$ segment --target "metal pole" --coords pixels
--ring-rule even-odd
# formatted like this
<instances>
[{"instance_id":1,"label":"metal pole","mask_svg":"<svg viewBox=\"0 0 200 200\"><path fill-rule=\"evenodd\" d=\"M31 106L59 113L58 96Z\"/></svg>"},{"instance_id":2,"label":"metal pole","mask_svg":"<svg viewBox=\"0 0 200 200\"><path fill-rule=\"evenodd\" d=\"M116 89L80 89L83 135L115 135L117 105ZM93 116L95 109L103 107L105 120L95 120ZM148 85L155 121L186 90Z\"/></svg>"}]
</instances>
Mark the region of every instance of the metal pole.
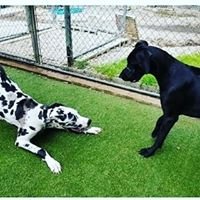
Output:
<instances>
[{"instance_id":1,"label":"metal pole","mask_svg":"<svg viewBox=\"0 0 200 200\"><path fill-rule=\"evenodd\" d=\"M126 23L127 7L128 8L127 6L123 6L123 10L122 21L122 25L121 34L124 34L125 33Z\"/></svg>"},{"instance_id":2,"label":"metal pole","mask_svg":"<svg viewBox=\"0 0 200 200\"><path fill-rule=\"evenodd\" d=\"M33 50L36 63L41 63L41 59L39 46L39 42L38 38L37 29L36 19L34 6L25 6L26 13L27 17L28 29L31 35L32 43Z\"/></svg>"},{"instance_id":3,"label":"metal pole","mask_svg":"<svg viewBox=\"0 0 200 200\"><path fill-rule=\"evenodd\" d=\"M65 24L65 28L66 44L66 48L67 56L68 66L72 66L74 61L73 56L72 38L71 25L71 21L70 6L64 6L64 14Z\"/></svg>"}]
</instances>

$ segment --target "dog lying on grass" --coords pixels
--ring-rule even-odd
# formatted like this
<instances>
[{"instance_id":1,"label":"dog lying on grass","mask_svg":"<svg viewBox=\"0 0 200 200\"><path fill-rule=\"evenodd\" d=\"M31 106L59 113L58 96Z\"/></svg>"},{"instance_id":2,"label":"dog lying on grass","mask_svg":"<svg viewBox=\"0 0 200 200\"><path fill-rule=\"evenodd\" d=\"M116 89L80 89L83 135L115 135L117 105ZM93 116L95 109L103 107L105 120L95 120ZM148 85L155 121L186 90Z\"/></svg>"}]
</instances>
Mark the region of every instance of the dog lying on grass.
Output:
<instances>
[{"instance_id":1,"label":"dog lying on grass","mask_svg":"<svg viewBox=\"0 0 200 200\"><path fill-rule=\"evenodd\" d=\"M60 163L50 156L47 151L31 143L30 141L37 133L43 129L50 128L55 128L59 129L70 130L81 133L90 134L97 134L102 130L97 127L90 127L91 119L81 116L75 109L67 107L61 104L56 103L49 106L41 104L37 102L29 96L21 91L17 85L17 84L8 78L3 68L0 65L0 118L6 121L11 124L15 125L18 129L17 139L16 140L15 145L36 154L45 161L48 166L53 173L61 173L61 167Z\"/></svg>"},{"instance_id":2,"label":"dog lying on grass","mask_svg":"<svg viewBox=\"0 0 200 200\"><path fill-rule=\"evenodd\" d=\"M163 115L158 119L155 127L152 132L152 136L155 140L154 144L150 147L141 149L139 153L145 157L151 156L155 153L157 149L161 148L170 130L177 121L180 115L185 115L200 118L200 69L185 64L179 61L170 55L165 51L159 48L153 46L149 46L146 41L138 41L133 50L129 55L127 59L127 65L121 73L119 77L126 81L137 82L145 74L150 74L154 75L158 83L160 90L160 96L161 106L163 111Z\"/></svg>"}]
</instances>

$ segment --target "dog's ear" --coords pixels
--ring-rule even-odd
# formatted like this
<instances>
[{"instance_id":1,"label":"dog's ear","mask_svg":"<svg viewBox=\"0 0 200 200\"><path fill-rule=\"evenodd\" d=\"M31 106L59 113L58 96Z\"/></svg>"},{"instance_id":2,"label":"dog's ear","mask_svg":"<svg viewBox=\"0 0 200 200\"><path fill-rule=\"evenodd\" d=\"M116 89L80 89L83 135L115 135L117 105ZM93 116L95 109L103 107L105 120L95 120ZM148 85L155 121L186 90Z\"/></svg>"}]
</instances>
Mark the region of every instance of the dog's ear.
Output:
<instances>
[{"instance_id":1,"label":"dog's ear","mask_svg":"<svg viewBox=\"0 0 200 200\"><path fill-rule=\"evenodd\" d=\"M146 74L148 74L150 71L151 59L150 61L152 54L148 49L142 49L141 51L137 52L136 57L137 61L139 65L140 66L141 66L145 73Z\"/></svg>"},{"instance_id":2,"label":"dog's ear","mask_svg":"<svg viewBox=\"0 0 200 200\"><path fill-rule=\"evenodd\" d=\"M54 103L51 105L47 107L52 108L53 108L61 106L65 106L63 104L59 103Z\"/></svg>"},{"instance_id":3,"label":"dog's ear","mask_svg":"<svg viewBox=\"0 0 200 200\"><path fill-rule=\"evenodd\" d=\"M144 40L141 40L136 43L135 48L138 48L136 49L141 48L146 48L148 46L148 42Z\"/></svg>"}]
</instances>

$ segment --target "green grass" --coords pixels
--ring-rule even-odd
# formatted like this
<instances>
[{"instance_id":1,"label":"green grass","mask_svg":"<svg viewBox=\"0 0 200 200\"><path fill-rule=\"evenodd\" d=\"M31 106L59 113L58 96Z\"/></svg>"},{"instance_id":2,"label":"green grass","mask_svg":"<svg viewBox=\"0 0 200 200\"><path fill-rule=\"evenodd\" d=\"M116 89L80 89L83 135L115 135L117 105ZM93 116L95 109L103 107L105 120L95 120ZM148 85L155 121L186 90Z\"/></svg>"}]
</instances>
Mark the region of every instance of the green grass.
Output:
<instances>
[{"instance_id":1,"label":"green grass","mask_svg":"<svg viewBox=\"0 0 200 200\"><path fill-rule=\"evenodd\" d=\"M118 76L123 69L125 68L126 64L127 63L125 59L121 60L117 61L119 62L110 63L95 67L95 69L97 72L107 76L107 77L112 78Z\"/></svg>"},{"instance_id":2,"label":"green grass","mask_svg":"<svg viewBox=\"0 0 200 200\"><path fill-rule=\"evenodd\" d=\"M75 67L79 69L83 69L82 70L86 68L88 64L88 62L86 61L82 61L76 60L74 64Z\"/></svg>"},{"instance_id":3,"label":"green grass","mask_svg":"<svg viewBox=\"0 0 200 200\"><path fill-rule=\"evenodd\" d=\"M183 62L184 63L198 67L200 67L200 53L195 53L193 54L187 54L178 56L177 59Z\"/></svg>"},{"instance_id":4,"label":"green grass","mask_svg":"<svg viewBox=\"0 0 200 200\"><path fill-rule=\"evenodd\" d=\"M40 102L48 104L55 102L59 102L74 108L78 109L81 114L93 118L93 126L99 126L104 129L101 134L96 136L88 135L81 135L59 130L46 130L34 139L34 143L48 150L51 155L60 162L63 168L61 175L53 175L44 162L34 155L28 152L14 146L16 135L16 128L6 122L0 121L0 175L0 196L15 197L23 196L30 197L108 197L134 197L175 196L180 197L187 196L200 196L200 171L199 167L200 163L200 156L199 152L200 140L200 124L198 120L181 116L179 121L172 130L167 139L163 148L158 151L156 155L148 159L141 157L138 153L138 149L151 145L153 141L150 135L157 119L161 114L161 110L158 108L138 103L134 101L110 95L65 83L49 79L44 77L10 68L5 68L9 75L23 90Z\"/></svg>"}]
</instances>

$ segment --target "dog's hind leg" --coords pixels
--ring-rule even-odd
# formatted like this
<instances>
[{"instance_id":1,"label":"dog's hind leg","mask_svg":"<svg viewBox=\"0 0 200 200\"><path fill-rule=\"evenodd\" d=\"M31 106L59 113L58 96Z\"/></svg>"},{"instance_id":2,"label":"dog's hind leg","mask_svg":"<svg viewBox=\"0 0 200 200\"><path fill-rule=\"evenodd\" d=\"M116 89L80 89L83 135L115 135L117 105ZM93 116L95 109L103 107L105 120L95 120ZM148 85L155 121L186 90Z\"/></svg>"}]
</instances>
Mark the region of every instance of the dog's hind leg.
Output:
<instances>
[{"instance_id":1,"label":"dog's hind leg","mask_svg":"<svg viewBox=\"0 0 200 200\"><path fill-rule=\"evenodd\" d=\"M15 145L31 152L37 155L45 161L50 169L53 173L60 173L61 171L61 166L59 162L58 162L49 155L46 150L43 149L31 143L30 140L35 134L31 134L27 132L27 134L26 135L22 135L18 136L16 140ZM33 135L32 136L32 137L29 136Z\"/></svg>"},{"instance_id":2,"label":"dog's hind leg","mask_svg":"<svg viewBox=\"0 0 200 200\"><path fill-rule=\"evenodd\" d=\"M176 122L178 120L178 116L164 116L162 120L162 123L160 124L160 128L157 134L157 135L156 139L154 143L151 147L147 148L144 148L139 151L139 153L145 157L148 157L153 155L158 148L162 148L160 147L162 146L165 139L170 130Z\"/></svg>"}]
</instances>

